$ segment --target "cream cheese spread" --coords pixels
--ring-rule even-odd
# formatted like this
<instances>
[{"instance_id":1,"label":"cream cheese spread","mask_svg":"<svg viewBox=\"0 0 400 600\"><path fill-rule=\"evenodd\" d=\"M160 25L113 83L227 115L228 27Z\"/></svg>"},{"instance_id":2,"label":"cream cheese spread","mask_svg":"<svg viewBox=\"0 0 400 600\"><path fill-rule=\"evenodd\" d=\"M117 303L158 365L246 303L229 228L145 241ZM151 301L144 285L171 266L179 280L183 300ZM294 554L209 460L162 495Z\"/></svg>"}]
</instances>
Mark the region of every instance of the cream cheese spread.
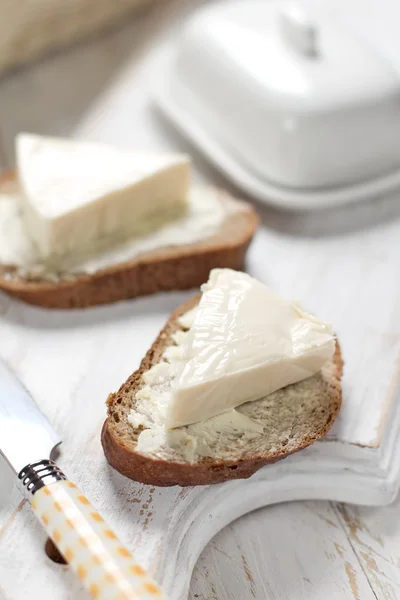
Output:
<instances>
[{"instance_id":1,"label":"cream cheese spread","mask_svg":"<svg viewBox=\"0 0 400 600\"><path fill-rule=\"evenodd\" d=\"M171 400L175 376L181 365L182 349L187 336L187 332L194 320L197 306L180 317L179 324L183 329L175 332L172 337L173 344L167 347L163 355L163 361L155 365L148 371L143 374L144 386L136 393L135 407L130 413L128 420L134 428L143 427L137 442L137 451L146 455L161 455L164 448L175 449L184 460L194 462L200 458L214 456L216 441L225 437L235 439L236 447L239 443L245 449L248 442L263 434L263 425L237 410L233 409L200 423L169 430L165 427L166 417L168 406ZM219 447L218 452L219 457L230 456L230 451L229 447L225 452Z\"/></svg>"},{"instance_id":2,"label":"cream cheese spread","mask_svg":"<svg viewBox=\"0 0 400 600\"><path fill-rule=\"evenodd\" d=\"M219 191L211 188L192 188L189 193L185 214L162 226L157 231L126 240L111 247L99 251L91 257L80 258L65 256L55 268L43 263L35 245L27 235L22 217L20 193L16 182L8 182L0 191L0 264L12 266L17 276L28 278L37 278L55 281L73 276L81 273L92 274L100 270L129 261L145 253L164 248L194 243L209 238L219 231L225 219L240 209L240 204L230 201L227 196L222 203Z\"/></svg>"},{"instance_id":3,"label":"cream cheese spread","mask_svg":"<svg viewBox=\"0 0 400 600\"><path fill-rule=\"evenodd\" d=\"M136 394L134 408L127 419L135 429L142 427L137 443L137 452L148 455L162 456L164 452L173 449L182 459L192 462L204 457L230 458L233 451L263 435L265 422L248 417L244 403L264 399L278 389L312 376L333 356L335 339L331 326L303 310L299 306L285 301L270 290L247 275L226 269L216 269L211 272L209 281L203 288L203 296L198 306L179 317L180 328L172 336L172 344L165 349L162 361L143 374L143 386ZM196 413L196 422L173 428L168 427L172 407L176 410L176 393L193 348L193 338L206 359L201 374L198 362L193 388L184 398L189 404L179 408L179 415ZM204 412L198 401L198 383L204 384L200 396L207 393ZM210 363L208 351L215 344L214 362ZM216 295L206 296L212 290L217 290ZM230 372L234 378L234 386L230 382ZM241 385L240 376L246 381L246 385ZM226 381L218 382L217 376ZM211 404L213 415L209 416Z\"/></svg>"}]
</instances>

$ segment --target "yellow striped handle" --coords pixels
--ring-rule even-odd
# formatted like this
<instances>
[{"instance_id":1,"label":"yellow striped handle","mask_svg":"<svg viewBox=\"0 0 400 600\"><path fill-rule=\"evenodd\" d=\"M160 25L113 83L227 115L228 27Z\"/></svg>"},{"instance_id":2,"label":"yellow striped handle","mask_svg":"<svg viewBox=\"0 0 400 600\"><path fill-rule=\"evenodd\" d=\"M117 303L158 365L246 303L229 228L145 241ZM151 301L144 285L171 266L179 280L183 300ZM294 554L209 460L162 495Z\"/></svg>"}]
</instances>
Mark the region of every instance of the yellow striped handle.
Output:
<instances>
[{"instance_id":1,"label":"yellow striped handle","mask_svg":"<svg viewBox=\"0 0 400 600\"><path fill-rule=\"evenodd\" d=\"M101 600L165 600L165 596L159 587L136 562L133 556L122 544L90 502L72 482L64 480L41 487L30 499L33 509L62 555L79 577L94 599Z\"/></svg>"}]
</instances>

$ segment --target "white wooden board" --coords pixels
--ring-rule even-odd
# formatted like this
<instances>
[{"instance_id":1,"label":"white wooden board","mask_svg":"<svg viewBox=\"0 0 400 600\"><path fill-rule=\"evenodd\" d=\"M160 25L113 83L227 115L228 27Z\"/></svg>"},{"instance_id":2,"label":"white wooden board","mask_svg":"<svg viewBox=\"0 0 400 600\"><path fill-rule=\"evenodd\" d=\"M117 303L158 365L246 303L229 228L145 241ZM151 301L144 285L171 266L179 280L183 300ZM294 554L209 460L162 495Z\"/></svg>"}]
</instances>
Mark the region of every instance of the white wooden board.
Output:
<instances>
[{"instance_id":1,"label":"white wooden board","mask_svg":"<svg viewBox=\"0 0 400 600\"><path fill-rule=\"evenodd\" d=\"M132 372L169 313L187 294L175 294L74 313L40 311L0 296L0 356L12 365L65 439L59 463L78 481L125 541L151 567L161 573L162 544L166 545L165 523L174 508L176 519L190 499L196 500L199 491L159 490L138 486L121 477L106 465L99 443L99 432L105 414L103 399ZM345 407L331 437L372 449L379 445L395 398L400 350L400 206L398 198L385 198L363 205L311 215L289 215L259 207L265 224L250 252L248 270L289 297L295 297L336 325L346 361L344 380ZM252 514L226 529L207 548L194 572L190 596L210 600L230 598L395 598L400 595L398 505L375 512L314 502L278 506ZM184 13L193 7L187 2L166 2L158 14L109 37L45 62L0 84L0 128L6 161L11 164L13 134L22 129L105 141L128 147L188 149L186 143L158 118L149 101L151 84L163 59L155 40L175 36ZM0 501L3 528L0 534L0 598L16 599L28 597L77 598L85 595L67 568L52 564L43 554L44 535L25 504L21 505L10 480L1 470ZM292 480L287 489L269 483L256 492L252 482L244 484L236 498L245 495L246 502L221 516L204 503L204 512L184 547L178 577L163 570L165 581L177 591L186 589L198 552L213 533L244 510L291 497L325 497L324 485L333 499L344 490L323 475L320 479ZM225 184L196 154L196 179ZM380 497L353 491L359 502L387 501L393 496L394 483L389 489L382 489ZM177 524L175 534L184 533L189 521L185 515ZM166 16L172 15L171 23L163 29ZM282 463L282 474L291 469Z\"/></svg>"}]
</instances>

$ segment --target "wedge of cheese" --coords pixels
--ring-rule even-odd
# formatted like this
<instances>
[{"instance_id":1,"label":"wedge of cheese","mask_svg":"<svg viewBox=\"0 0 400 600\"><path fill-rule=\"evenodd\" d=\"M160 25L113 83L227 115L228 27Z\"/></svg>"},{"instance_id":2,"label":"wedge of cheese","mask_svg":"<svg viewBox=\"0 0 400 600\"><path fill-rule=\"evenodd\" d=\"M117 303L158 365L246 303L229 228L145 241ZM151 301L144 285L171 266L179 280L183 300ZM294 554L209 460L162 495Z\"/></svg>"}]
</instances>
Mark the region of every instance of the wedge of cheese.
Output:
<instances>
[{"instance_id":1,"label":"wedge of cheese","mask_svg":"<svg viewBox=\"0 0 400 600\"><path fill-rule=\"evenodd\" d=\"M23 211L26 227L44 259L72 252L84 251L100 243L121 239L134 235L143 235L183 212L188 195L190 162L186 155L150 155L99 145L24 134L19 134L16 144L17 164L23 200Z\"/></svg>"},{"instance_id":2,"label":"wedge of cheese","mask_svg":"<svg viewBox=\"0 0 400 600\"><path fill-rule=\"evenodd\" d=\"M193 319L188 332L179 348L181 358L167 411L167 428L173 428L199 422L232 409L246 402L262 398L284 387L312 376L332 357L335 350L335 338L331 325L307 313L296 305L286 301L247 274L226 269L216 269L211 272L208 283L203 286L203 293L197 309L189 317Z\"/></svg>"}]
</instances>

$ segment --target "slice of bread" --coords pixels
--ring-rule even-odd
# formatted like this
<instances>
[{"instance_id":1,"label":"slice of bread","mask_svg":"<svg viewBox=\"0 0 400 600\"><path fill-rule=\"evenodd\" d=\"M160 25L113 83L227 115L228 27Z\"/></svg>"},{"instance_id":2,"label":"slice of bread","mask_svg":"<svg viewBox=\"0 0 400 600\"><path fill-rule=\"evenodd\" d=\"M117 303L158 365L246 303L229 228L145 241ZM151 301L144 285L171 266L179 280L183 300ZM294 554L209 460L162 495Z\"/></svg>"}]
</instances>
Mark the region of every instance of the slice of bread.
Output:
<instances>
[{"instance_id":1,"label":"slice of bread","mask_svg":"<svg viewBox=\"0 0 400 600\"><path fill-rule=\"evenodd\" d=\"M212 453L195 461L187 459L178 448L165 446L146 454L137 451L137 443L144 426L134 428L129 421L129 414L136 405L136 394L144 385L143 374L162 360L165 349L173 344L173 334L180 330L179 317L198 304L199 296L180 306L172 315L143 360L139 368L121 387L118 392L110 395L107 401L108 415L102 430L102 444L108 462L122 474L136 481L159 486L185 486L214 484L233 479L248 477L264 465L272 463L308 446L325 435L338 415L342 401L341 378L343 365L339 344L332 360L317 374L310 378L282 389L260 400L245 404L235 409L262 427L261 433L247 437L238 432L217 431L218 435L212 441Z\"/></svg>"},{"instance_id":2,"label":"slice of bread","mask_svg":"<svg viewBox=\"0 0 400 600\"><path fill-rule=\"evenodd\" d=\"M189 289L199 287L208 277L210 270L216 267L243 268L246 252L259 223L257 212L249 204L232 198L222 191L218 196L218 200L223 203L228 203L236 209L229 212L217 233L201 241L190 244L165 247L145 253L129 261L100 270L92 274L78 274L62 280L54 282L38 278L30 279L20 275L12 265L0 265L0 290L31 304L49 308L81 308L115 302L120 300L153 294L158 292ZM16 178L12 172L0 177L0 192Z\"/></svg>"}]
</instances>

